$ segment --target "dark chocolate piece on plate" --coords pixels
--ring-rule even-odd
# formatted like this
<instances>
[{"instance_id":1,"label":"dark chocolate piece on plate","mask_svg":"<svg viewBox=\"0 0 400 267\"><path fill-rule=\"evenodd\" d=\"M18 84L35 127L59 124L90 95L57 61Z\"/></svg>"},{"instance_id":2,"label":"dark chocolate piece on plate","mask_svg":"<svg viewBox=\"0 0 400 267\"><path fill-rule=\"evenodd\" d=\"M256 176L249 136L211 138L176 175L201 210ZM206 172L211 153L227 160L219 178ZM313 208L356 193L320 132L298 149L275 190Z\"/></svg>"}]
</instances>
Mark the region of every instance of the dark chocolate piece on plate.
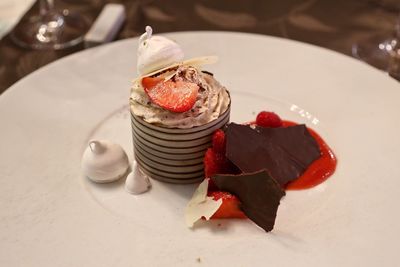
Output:
<instances>
[{"instance_id":1,"label":"dark chocolate piece on plate","mask_svg":"<svg viewBox=\"0 0 400 267\"><path fill-rule=\"evenodd\" d=\"M273 178L282 186L283 186L299 177L307 168L312 162L320 157L320 150L318 144L304 125L276 128L269 128L231 123L227 126L226 133L226 155L228 159L240 169L243 173L254 172L266 169Z\"/></svg>"},{"instance_id":2,"label":"dark chocolate piece on plate","mask_svg":"<svg viewBox=\"0 0 400 267\"><path fill-rule=\"evenodd\" d=\"M212 177L212 179L219 189L230 192L238 197L241 202L241 208L246 215L250 219L267 232L271 231L274 226L277 210L280 203L280 199L285 195L285 193L279 184L269 175L267 171L264 170L253 173L246 173L238 175L216 175Z\"/></svg>"}]
</instances>

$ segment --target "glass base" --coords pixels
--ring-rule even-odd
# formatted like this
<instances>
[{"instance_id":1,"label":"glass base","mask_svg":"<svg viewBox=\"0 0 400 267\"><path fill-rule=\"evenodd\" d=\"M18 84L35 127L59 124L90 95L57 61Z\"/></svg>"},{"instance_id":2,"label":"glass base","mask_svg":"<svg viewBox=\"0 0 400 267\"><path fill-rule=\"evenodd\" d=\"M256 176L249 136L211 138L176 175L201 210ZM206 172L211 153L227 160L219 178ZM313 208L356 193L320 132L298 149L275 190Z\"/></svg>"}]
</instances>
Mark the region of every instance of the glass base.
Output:
<instances>
[{"instance_id":1,"label":"glass base","mask_svg":"<svg viewBox=\"0 0 400 267\"><path fill-rule=\"evenodd\" d=\"M397 40L392 38L385 38L376 36L369 39L362 43L354 44L352 48L352 55L357 58L373 66L382 70L387 71L389 66L390 60L390 53L397 44Z\"/></svg>"},{"instance_id":2,"label":"glass base","mask_svg":"<svg viewBox=\"0 0 400 267\"><path fill-rule=\"evenodd\" d=\"M51 12L43 16L32 16L22 20L18 23L10 35L13 41L20 46L25 48L40 49L63 49L74 46L82 42L84 35L88 29L88 25L80 15L76 14L71 14L65 9L62 14L57 12Z\"/></svg>"}]
</instances>

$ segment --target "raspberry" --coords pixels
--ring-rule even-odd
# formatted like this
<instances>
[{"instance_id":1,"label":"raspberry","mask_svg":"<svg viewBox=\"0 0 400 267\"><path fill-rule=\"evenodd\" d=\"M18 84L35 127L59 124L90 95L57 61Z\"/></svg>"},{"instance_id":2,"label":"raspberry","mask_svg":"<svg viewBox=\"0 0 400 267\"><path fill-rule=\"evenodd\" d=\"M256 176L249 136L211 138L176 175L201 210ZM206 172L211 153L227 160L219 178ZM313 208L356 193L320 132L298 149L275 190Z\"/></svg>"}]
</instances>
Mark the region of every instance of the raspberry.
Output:
<instances>
[{"instance_id":1,"label":"raspberry","mask_svg":"<svg viewBox=\"0 0 400 267\"><path fill-rule=\"evenodd\" d=\"M282 127L282 121L280 117L276 114L273 112L272 112L263 111L259 113L256 118L256 125L263 127L270 127L274 128L278 127Z\"/></svg>"},{"instance_id":2,"label":"raspberry","mask_svg":"<svg viewBox=\"0 0 400 267\"><path fill-rule=\"evenodd\" d=\"M212 144L214 151L216 151L218 153L225 154L226 143L225 142L225 133L220 129L219 129L215 131L212 137Z\"/></svg>"}]
</instances>

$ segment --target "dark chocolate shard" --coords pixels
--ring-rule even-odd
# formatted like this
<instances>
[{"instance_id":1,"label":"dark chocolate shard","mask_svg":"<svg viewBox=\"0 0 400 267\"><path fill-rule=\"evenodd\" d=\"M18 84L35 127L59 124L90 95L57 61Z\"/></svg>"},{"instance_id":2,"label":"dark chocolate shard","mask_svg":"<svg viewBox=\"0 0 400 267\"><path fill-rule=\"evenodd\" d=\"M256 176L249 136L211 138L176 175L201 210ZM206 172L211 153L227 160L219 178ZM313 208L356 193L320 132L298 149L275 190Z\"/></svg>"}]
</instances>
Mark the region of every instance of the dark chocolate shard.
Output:
<instances>
[{"instance_id":1,"label":"dark chocolate shard","mask_svg":"<svg viewBox=\"0 0 400 267\"><path fill-rule=\"evenodd\" d=\"M212 177L213 180L219 189L229 192L237 196L241 202L241 208L246 215L250 219L267 232L271 231L274 226L278 207L281 199L285 194L285 193L281 186L264 170L253 173L246 173L238 175L216 175Z\"/></svg>"},{"instance_id":2,"label":"dark chocolate shard","mask_svg":"<svg viewBox=\"0 0 400 267\"><path fill-rule=\"evenodd\" d=\"M312 162L320 157L320 150L318 144L304 125L299 125L282 128L269 128L231 123L227 126L226 133L226 155L228 159L240 169L243 173L254 172L266 169L273 178L282 186L283 186L299 177L307 168Z\"/></svg>"}]
</instances>

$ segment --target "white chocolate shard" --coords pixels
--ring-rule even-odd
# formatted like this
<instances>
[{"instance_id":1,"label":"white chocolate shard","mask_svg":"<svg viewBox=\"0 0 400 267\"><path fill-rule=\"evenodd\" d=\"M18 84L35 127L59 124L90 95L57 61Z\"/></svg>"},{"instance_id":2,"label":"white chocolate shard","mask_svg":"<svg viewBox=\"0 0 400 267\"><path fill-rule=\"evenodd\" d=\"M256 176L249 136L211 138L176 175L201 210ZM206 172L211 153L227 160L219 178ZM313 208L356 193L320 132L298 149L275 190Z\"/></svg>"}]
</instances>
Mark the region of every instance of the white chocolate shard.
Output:
<instances>
[{"instance_id":1,"label":"white chocolate shard","mask_svg":"<svg viewBox=\"0 0 400 267\"><path fill-rule=\"evenodd\" d=\"M185 219L186 225L190 228L194 227L194 223L201 219L203 217L208 221L212 215L217 211L222 204L222 199L215 200L211 197L207 197L207 191L208 187L209 179L205 179L198 187L194 193L191 199L187 205L185 212Z\"/></svg>"}]
</instances>

